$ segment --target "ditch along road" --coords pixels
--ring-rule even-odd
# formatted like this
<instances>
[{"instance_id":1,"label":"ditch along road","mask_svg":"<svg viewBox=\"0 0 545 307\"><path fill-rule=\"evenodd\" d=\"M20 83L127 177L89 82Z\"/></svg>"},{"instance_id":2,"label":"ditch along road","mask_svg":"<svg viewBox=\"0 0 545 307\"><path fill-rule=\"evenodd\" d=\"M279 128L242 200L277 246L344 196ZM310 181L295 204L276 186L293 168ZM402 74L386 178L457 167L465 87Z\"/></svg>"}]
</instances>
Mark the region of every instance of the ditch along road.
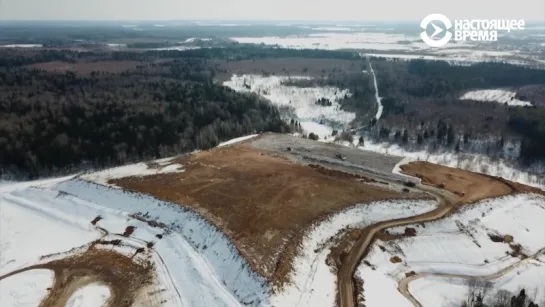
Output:
<instances>
[{"instance_id":1,"label":"ditch along road","mask_svg":"<svg viewBox=\"0 0 545 307\"><path fill-rule=\"evenodd\" d=\"M420 303L410 292L408 288L409 284L414 281L421 278L433 276L437 277L461 279L481 281L492 281L499 278L503 276L526 263L531 263L531 261L536 261L539 256L545 253L545 247L538 251L538 252L531 256L506 267L500 270L495 273L489 275L479 276L475 276L455 274L435 273L422 273L403 278L398 284L398 291L406 298L416 307L423 307Z\"/></svg>"}]
</instances>

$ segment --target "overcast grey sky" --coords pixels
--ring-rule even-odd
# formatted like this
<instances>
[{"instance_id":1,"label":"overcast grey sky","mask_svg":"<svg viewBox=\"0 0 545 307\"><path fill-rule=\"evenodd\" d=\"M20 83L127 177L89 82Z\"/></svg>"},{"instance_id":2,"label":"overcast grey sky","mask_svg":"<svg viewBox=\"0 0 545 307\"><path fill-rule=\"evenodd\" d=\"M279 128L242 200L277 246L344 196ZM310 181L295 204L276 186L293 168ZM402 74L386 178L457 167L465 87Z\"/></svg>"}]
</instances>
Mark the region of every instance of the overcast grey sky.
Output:
<instances>
[{"instance_id":1,"label":"overcast grey sky","mask_svg":"<svg viewBox=\"0 0 545 307\"><path fill-rule=\"evenodd\" d=\"M442 13L452 19L465 18L522 18L528 20L545 21L545 0L431 0L264 0L0 0L0 20L7 20L174 20L192 19L271 20L383 20L387 21L418 20L431 13Z\"/></svg>"}]
</instances>

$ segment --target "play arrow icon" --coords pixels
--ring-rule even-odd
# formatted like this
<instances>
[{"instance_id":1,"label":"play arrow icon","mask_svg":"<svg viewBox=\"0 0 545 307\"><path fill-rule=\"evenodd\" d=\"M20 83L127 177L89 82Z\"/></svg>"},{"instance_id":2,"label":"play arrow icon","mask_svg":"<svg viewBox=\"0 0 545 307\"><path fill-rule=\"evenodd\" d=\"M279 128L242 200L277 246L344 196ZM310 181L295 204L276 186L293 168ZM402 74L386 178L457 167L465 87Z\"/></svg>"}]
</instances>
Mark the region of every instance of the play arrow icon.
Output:
<instances>
[{"instance_id":1,"label":"play arrow icon","mask_svg":"<svg viewBox=\"0 0 545 307\"><path fill-rule=\"evenodd\" d=\"M431 36L431 38L433 38L438 34L444 31L443 29L437 26L433 23L430 24L432 25L434 29L434 33Z\"/></svg>"}]
</instances>

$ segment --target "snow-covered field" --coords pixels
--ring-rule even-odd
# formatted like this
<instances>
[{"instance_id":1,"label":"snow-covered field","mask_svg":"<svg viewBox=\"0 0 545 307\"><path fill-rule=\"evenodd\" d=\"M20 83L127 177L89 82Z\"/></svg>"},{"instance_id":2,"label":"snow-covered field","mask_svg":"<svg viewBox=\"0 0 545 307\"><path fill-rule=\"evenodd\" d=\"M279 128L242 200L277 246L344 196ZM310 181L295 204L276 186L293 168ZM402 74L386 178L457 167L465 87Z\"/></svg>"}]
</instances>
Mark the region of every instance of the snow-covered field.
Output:
<instances>
[{"instance_id":1,"label":"snow-covered field","mask_svg":"<svg viewBox=\"0 0 545 307\"><path fill-rule=\"evenodd\" d=\"M0 47L9 48L40 48L44 46L40 44L10 44L8 45L0 45Z\"/></svg>"},{"instance_id":2,"label":"snow-covered field","mask_svg":"<svg viewBox=\"0 0 545 307\"><path fill-rule=\"evenodd\" d=\"M428 46L416 35L388 32L378 32L377 29L372 30L343 26L336 26L332 27L307 27L305 28L323 32L301 35L279 36L249 37L230 37L237 42L247 44L262 44L297 49L322 49L329 50L350 49L359 50L363 49L381 51L382 53L370 53L369 56L410 59L417 58L436 60L442 60L461 64L487 61L504 62L521 65L535 63L541 61L532 59L537 54L525 54L515 50L497 50L484 45L477 45L473 43L451 42L450 48L443 48L435 49ZM424 51L426 55L421 54Z\"/></svg>"},{"instance_id":3,"label":"snow-covered field","mask_svg":"<svg viewBox=\"0 0 545 307\"><path fill-rule=\"evenodd\" d=\"M131 193L76 178L68 177L55 180L30 183L2 184L0 191L0 276L32 265L64 257L72 248L84 246L104 235L97 227L107 230L111 238L123 233L127 226L135 226L136 230L130 238L126 238L134 248L147 246L145 242L154 242L153 257L156 267L156 282L153 287L157 290L150 300L157 307L160 301L167 301L160 306L246 306L268 306L268 287L262 278L251 272L227 238L197 215L178 206L135 193ZM32 302L29 306L36 306L45 293L40 291L51 286L52 276L31 270L1 280L1 290L9 292L1 298L13 302ZM91 287L74 294L70 306L79 306L91 300L88 296L97 297L107 296L106 291ZM155 228L128 215L141 213L168 225L170 233L160 228ZM120 247L118 252L127 254L135 252L133 248ZM93 226L90 222L98 216L102 218ZM9 303L1 306L19 306ZM53 255L43 259L39 257ZM163 236L158 240L158 233Z\"/></svg>"},{"instance_id":4,"label":"snow-covered field","mask_svg":"<svg viewBox=\"0 0 545 307\"><path fill-rule=\"evenodd\" d=\"M429 276L414 280L409 285L409 289L412 295L424 306L460 306L460 303L467 295L470 282L466 279L449 277L433 276ZM520 290L524 288L531 297L536 297L538 305L540 299L545 297L545 288L543 285L543 276L545 276L545 257L542 257L537 260L532 260L528 261L497 279L491 280L494 291L490 291L485 297L485 302L492 299L497 290L506 290L513 294L518 294Z\"/></svg>"},{"instance_id":5,"label":"snow-covered field","mask_svg":"<svg viewBox=\"0 0 545 307\"><path fill-rule=\"evenodd\" d=\"M307 122L309 121L318 123L321 120L328 120L342 126L346 125L355 119L355 114L341 110L338 101L346 95L351 95L348 90L331 87L321 87L303 88L299 87L282 85L282 82L290 79L299 79L308 77L282 76L271 76L267 77L256 75L234 75L230 80L225 82L224 85L241 92L255 92L270 100L274 104L281 107L288 107L292 108L296 117L302 122ZM332 103L332 106L324 106L316 105L316 101L321 98L329 99Z\"/></svg>"},{"instance_id":6,"label":"snow-covered field","mask_svg":"<svg viewBox=\"0 0 545 307\"><path fill-rule=\"evenodd\" d=\"M512 236L512 244L521 244L521 252L530 257L537 255L545 251L545 224L541 221L545 213L545 197L531 194L520 194L482 201L439 221L406 226L416 229L416 236L389 242L377 241L365 259L371 266L363 264L359 267L358 271L365 284L364 291L366 306L413 306L397 289L399 281L405 278L407 273L413 271L419 274L441 274L460 275L461 278L423 277L409 283L409 290L420 302L424 307L447 306L454 301L461 302L468 289L467 284L462 277L480 277L491 276L497 289L515 291L522 286L531 289L542 287L542 280L536 278L545 268L545 264L529 258L519 265L522 259L509 255L513 250L508 243L493 242L489 235ZM393 234L403 234L406 227L397 227L387 230ZM389 260L396 255L402 262L394 263ZM443 282L434 283L439 278ZM385 297L392 301L385 302Z\"/></svg>"},{"instance_id":7,"label":"snow-covered field","mask_svg":"<svg viewBox=\"0 0 545 307\"><path fill-rule=\"evenodd\" d=\"M231 39L240 43L274 45L276 45L287 48L302 49L325 49L329 50L344 49L363 49L386 50L422 50L430 48L425 44L416 36L408 36L400 34L369 32L359 32L337 33L325 32L323 33L316 33L305 36L295 36L279 37L275 36L259 37L232 37Z\"/></svg>"},{"instance_id":8,"label":"snow-covered field","mask_svg":"<svg viewBox=\"0 0 545 307\"><path fill-rule=\"evenodd\" d=\"M46 270L36 269L38 270L31 270L0 280L0 306L12 307L33 307L38 306L43 297L47 294L48 290L46 289L52 286L54 277L53 272Z\"/></svg>"},{"instance_id":9,"label":"snow-covered field","mask_svg":"<svg viewBox=\"0 0 545 307\"><path fill-rule=\"evenodd\" d=\"M499 89L493 89L491 90L480 90L470 91L461 96L460 99L465 100L471 100L489 102L495 102L512 106L532 106L531 102L519 100L515 98L517 92Z\"/></svg>"},{"instance_id":10,"label":"snow-covered field","mask_svg":"<svg viewBox=\"0 0 545 307\"><path fill-rule=\"evenodd\" d=\"M65 307L101 307L106 303L110 296L110 291L108 287L97 284L91 284L77 290L68 300Z\"/></svg>"},{"instance_id":11,"label":"snow-covered field","mask_svg":"<svg viewBox=\"0 0 545 307\"><path fill-rule=\"evenodd\" d=\"M336 276L325 262L330 250L331 244L330 239L338 234L344 229L357 227L361 228L381 221L421 214L434 209L438 203L431 201L401 200L395 201L376 202L362 205L357 205L335 215L313 227L306 235L299 253L294 260L294 270L290 277L291 282L281 291L274 294L270 302L276 306L300 306L335 306Z\"/></svg>"}]
</instances>

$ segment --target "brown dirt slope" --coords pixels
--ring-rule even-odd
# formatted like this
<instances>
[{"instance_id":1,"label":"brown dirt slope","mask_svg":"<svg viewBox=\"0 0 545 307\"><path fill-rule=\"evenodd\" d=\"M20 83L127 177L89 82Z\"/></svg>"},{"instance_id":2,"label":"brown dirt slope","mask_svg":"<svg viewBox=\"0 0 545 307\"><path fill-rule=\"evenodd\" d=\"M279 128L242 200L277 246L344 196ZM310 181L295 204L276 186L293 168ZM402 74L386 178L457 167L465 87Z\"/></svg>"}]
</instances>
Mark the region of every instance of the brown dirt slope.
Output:
<instances>
[{"instance_id":1,"label":"brown dirt slope","mask_svg":"<svg viewBox=\"0 0 545 307\"><path fill-rule=\"evenodd\" d=\"M268 278L275 272L277 260L290 245L301 232L317 220L354 204L383 199L415 197L405 193L398 193L379 187L366 184L349 176L342 176L334 172L328 173L303 165L295 163L272 153L259 150L244 144L219 148L185 157L175 162L185 164L185 171L181 173L165 174L141 177L131 177L110 181L121 187L153 195L161 199L181 204L196 211L227 234L255 271Z\"/></svg>"},{"instance_id":2,"label":"brown dirt slope","mask_svg":"<svg viewBox=\"0 0 545 307\"><path fill-rule=\"evenodd\" d=\"M488 198L496 197L506 195L512 193L513 189L507 184L493 177L488 176L460 169L444 166L423 161L417 161L401 166L402 172L405 174L421 178L423 184L429 185L450 191L458 196L454 203L457 204L464 204L471 203Z\"/></svg>"}]
</instances>

